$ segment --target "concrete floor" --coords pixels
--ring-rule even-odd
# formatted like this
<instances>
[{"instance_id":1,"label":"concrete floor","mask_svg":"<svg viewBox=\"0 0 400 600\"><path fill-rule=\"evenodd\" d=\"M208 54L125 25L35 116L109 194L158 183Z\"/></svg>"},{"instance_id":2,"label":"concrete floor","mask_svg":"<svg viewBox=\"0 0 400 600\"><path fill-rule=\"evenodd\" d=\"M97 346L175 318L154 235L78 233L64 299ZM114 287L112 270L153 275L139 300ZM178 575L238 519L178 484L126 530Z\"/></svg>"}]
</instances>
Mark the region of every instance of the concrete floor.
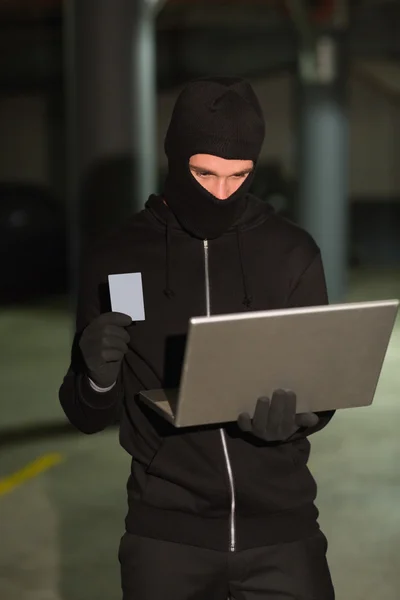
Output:
<instances>
[{"instance_id":1,"label":"concrete floor","mask_svg":"<svg viewBox=\"0 0 400 600\"><path fill-rule=\"evenodd\" d=\"M90 437L60 430L58 435L51 435L51 425L62 417L57 398L57 390L68 361L71 321L65 309L43 306L3 310L0 316L0 387L1 391L0 455L0 600L120 600L117 550L125 513L125 484L129 468L129 459L119 447L116 429ZM329 558L338 600L400 600L400 448L398 419L400 415L400 320L391 343L374 405L370 408L341 412L324 432L314 436L310 466L319 484L320 520L329 540ZM349 299L357 300L400 297L400 272L357 273L351 277ZM56 464L41 474L25 481L12 480L10 489L5 488L4 480L33 461L56 455ZM45 425L39 437L34 429L38 421Z\"/></svg>"}]
</instances>

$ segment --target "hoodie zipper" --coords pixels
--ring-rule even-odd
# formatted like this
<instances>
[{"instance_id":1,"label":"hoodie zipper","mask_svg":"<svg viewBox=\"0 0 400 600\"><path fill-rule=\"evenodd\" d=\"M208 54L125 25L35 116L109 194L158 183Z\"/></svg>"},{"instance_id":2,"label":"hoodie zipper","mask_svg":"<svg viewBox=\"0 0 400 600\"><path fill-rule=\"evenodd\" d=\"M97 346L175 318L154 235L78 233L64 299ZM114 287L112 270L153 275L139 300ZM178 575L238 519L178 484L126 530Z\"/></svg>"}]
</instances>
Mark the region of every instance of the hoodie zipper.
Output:
<instances>
[{"instance_id":1,"label":"hoodie zipper","mask_svg":"<svg viewBox=\"0 0 400 600\"><path fill-rule=\"evenodd\" d=\"M230 519L230 529L229 550L233 553L236 549L236 508L235 487L232 467L228 450L225 431L221 427L220 432L222 446L229 482L231 500ZM209 264L209 247L208 240L204 240L203 244L204 248L205 285L206 314L208 318L211 314L211 300L210 287Z\"/></svg>"}]
</instances>

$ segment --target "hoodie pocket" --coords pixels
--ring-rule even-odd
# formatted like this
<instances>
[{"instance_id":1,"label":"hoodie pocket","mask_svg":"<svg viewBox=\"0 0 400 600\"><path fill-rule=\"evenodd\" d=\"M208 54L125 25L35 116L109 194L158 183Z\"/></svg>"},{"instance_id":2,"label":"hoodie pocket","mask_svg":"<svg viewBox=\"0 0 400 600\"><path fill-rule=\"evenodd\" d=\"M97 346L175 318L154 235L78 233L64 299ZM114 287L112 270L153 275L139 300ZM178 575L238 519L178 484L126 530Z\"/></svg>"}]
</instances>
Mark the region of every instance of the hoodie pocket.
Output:
<instances>
[{"instance_id":1,"label":"hoodie pocket","mask_svg":"<svg viewBox=\"0 0 400 600\"><path fill-rule=\"evenodd\" d=\"M203 516L215 517L226 515L229 509L229 495L221 452L219 434L215 430L198 432L182 433L165 437L162 442L158 451L146 468L146 484L143 497L143 501L150 505L169 510L178 510Z\"/></svg>"},{"instance_id":2,"label":"hoodie pocket","mask_svg":"<svg viewBox=\"0 0 400 600\"><path fill-rule=\"evenodd\" d=\"M244 517L250 517L289 510L293 510L313 502L316 492L315 483L306 466L308 451L308 441L292 442L282 444L270 445L254 442L250 440L237 437L228 440L228 446L233 472L238 514Z\"/></svg>"}]
</instances>

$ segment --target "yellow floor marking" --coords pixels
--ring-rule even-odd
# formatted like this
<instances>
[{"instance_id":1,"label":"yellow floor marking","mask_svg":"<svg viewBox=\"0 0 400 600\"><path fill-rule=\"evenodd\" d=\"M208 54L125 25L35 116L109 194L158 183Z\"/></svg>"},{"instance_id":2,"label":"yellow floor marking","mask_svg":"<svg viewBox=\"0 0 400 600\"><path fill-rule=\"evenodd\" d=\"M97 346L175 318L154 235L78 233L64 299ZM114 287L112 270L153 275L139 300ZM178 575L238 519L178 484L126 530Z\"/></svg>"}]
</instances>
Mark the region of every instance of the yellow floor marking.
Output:
<instances>
[{"instance_id":1,"label":"yellow floor marking","mask_svg":"<svg viewBox=\"0 0 400 600\"><path fill-rule=\"evenodd\" d=\"M4 495L13 491L18 487L23 484L60 463L64 460L63 455L56 453L48 454L40 457L20 470L4 478L0 478L0 496Z\"/></svg>"}]
</instances>

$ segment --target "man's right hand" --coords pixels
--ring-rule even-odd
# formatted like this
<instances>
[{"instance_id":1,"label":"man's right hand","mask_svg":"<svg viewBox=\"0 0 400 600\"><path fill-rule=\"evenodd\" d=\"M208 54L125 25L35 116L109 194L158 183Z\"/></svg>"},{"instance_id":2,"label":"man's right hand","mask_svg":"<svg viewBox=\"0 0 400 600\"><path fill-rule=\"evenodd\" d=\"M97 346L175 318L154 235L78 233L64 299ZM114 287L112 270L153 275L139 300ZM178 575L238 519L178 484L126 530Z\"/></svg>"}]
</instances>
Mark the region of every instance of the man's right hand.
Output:
<instances>
[{"instance_id":1,"label":"man's right hand","mask_svg":"<svg viewBox=\"0 0 400 600\"><path fill-rule=\"evenodd\" d=\"M79 345L86 365L88 377L100 388L107 388L111 386L116 382L120 369L123 358L128 350L128 345L130 337L125 328L132 324L132 319L127 315L115 312L108 312L101 315L91 322L84 330L80 339Z\"/></svg>"}]
</instances>

